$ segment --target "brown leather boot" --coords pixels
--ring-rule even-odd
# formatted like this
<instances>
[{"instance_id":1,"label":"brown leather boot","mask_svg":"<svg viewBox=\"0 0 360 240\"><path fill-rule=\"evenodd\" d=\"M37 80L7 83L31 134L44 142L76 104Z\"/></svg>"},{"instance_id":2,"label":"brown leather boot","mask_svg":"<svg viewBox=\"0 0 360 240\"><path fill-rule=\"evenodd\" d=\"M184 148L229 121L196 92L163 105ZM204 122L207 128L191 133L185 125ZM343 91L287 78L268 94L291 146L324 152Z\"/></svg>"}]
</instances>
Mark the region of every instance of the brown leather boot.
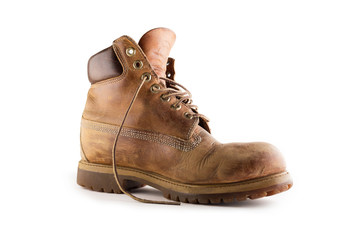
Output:
<instances>
[{"instance_id":1,"label":"brown leather boot","mask_svg":"<svg viewBox=\"0 0 360 240\"><path fill-rule=\"evenodd\" d=\"M143 36L140 42L141 47L133 40L127 36L120 37L109 47L91 57L88 66L88 74L91 85L81 123L81 152L82 158L79 163L77 181L79 185L98 191L124 193L139 201L153 203L176 203L180 202L201 203L216 203L258 198L275 194L289 189L292 185L292 181L286 169L284 159L275 147L267 143L258 142L252 143L235 143L221 144L211 136L207 118L198 112L197 107L192 104L190 92L174 80L174 59L167 57L175 40L175 34L170 30L161 28L150 31ZM149 185L160 190L166 198L177 202L152 201L138 198L129 193L130 189L144 186Z\"/></svg>"}]
</instances>

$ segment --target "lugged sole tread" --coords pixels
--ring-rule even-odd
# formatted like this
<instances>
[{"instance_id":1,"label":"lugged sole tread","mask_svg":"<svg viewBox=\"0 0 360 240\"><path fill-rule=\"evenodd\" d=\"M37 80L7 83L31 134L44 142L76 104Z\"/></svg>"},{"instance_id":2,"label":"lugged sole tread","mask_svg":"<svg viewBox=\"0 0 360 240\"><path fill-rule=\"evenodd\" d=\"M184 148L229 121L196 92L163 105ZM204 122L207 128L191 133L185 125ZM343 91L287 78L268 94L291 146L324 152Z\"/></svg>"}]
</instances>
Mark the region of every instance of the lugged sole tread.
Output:
<instances>
[{"instance_id":1,"label":"lugged sole tread","mask_svg":"<svg viewBox=\"0 0 360 240\"><path fill-rule=\"evenodd\" d=\"M274 195L288 190L292 187L292 184L283 184L275 187L275 189L269 190L264 192L249 194L244 195L243 193L234 194L235 196L230 198L218 196L213 198L202 198L188 199L190 198L174 195L169 194L171 193L163 193L164 197L170 200L186 203L199 204L219 204L223 203L228 204L236 201L239 202L244 201L248 199L253 200L265 197ZM89 186L81 185L81 186L93 191L109 193L123 194L119 190L115 189L94 188L94 186Z\"/></svg>"},{"instance_id":2,"label":"lugged sole tread","mask_svg":"<svg viewBox=\"0 0 360 240\"><path fill-rule=\"evenodd\" d=\"M292 186L292 184L288 184L286 183L281 185L275 186L275 189L262 192L258 192L253 194L247 194L245 195L242 193L235 194L234 193L235 197L227 197L221 198L217 197L213 198L201 198L191 199L191 201L188 200L188 198L183 198L178 196L174 196L168 197L167 198L171 200L178 201L186 203L201 204L219 204L224 203L226 204L231 203L237 201L239 202L244 201L248 199L253 200L265 197L270 196L289 190ZM169 196L171 195L166 195Z\"/></svg>"}]
</instances>

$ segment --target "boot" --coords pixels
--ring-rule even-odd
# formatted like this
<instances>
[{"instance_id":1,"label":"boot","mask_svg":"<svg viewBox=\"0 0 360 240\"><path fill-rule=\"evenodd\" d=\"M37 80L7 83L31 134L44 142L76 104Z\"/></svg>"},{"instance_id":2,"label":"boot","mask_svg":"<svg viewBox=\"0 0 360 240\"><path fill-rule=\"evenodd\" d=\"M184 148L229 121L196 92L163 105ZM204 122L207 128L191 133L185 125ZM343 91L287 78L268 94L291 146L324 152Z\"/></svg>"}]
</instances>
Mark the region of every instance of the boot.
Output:
<instances>
[{"instance_id":1,"label":"boot","mask_svg":"<svg viewBox=\"0 0 360 240\"><path fill-rule=\"evenodd\" d=\"M158 28L148 32L141 38L139 45L128 36L123 36L115 40L112 45L91 57L88 64L88 76L91 84L81 122L81 160L78 166L77 184L96 191L107 192L124 193L141 202L177 204L183 202L208 204L258 198L279 193L289 189L293 185L282 156L274 146L262 142L221 144L212 137L207 118L198 112L197 106L192 104L191 95L187 89L174 80L174 59L167 57L175 40L175 35L170 29ZM139 198L130 193L131 189L137 188L148 185L160 190L166 198L174 201L154 201Z\"/></svg>"}]
</instances>

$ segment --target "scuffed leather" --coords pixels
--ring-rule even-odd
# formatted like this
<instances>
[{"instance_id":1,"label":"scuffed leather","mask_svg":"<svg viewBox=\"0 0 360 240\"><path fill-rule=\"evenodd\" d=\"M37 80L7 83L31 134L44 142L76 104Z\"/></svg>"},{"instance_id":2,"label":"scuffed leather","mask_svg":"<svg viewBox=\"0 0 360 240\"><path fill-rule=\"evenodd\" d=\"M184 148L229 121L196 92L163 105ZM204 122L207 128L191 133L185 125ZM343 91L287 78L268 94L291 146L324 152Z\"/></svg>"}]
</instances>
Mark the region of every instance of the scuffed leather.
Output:
<instances>
[{"instance_id":1,"label":"scuffed leather","mask_svg":"<svg viewBox=\"0 0 360 240\"><path fill-rule=\"evenodd\" d=\"M141 49L133 40L126 36L116 39L113 46L119 60L122 64L124 69L123 74L117 78L100 82L92 85L88 93L88 98L83 115L86 119L112 124L120 124L125 111L128 107L137 87L141 80L141 75L146 72L152 73L152 80L144 83L139 95L132 108L127 118L125 125L127 127L156 132L163 133L184 139L189 139L199 119L188 119L184 117L184 113L191 111L187 106L183 104L181 109L177 111L170 108L171 104L175 103L176 99L172 98L170 102L164 102L160 100L160 93L151 93L150 88L153 84L160 84L159 80L147 60ZM129 58L125 53L127 47L132 47L136 48L136 54ZM132 63L136 60L141 60L144 64L142 69L135 69Z\"/></svg>"},{"instance_id":2,"label":"scuffed leather","mask_svg":"<svg viewBox=\"0 0 360 240\"><path fill-rule=\"evenodd\" d=\"M123 127L154 132L176 137L185 140L200 136L201 140L200 144L191 151L183 151L164 144L155 143L151 141L121 136L119 137L116 150L117 164L124 167L129 167L158 174L183 183L206 184L231 183L266 176L285 171L286 167L283 158L277 149L268 143L236 143L222 144L215 140L204 128L200 126L198 118L189 119L184 117L184 113L191 110L184 105L178 112L169 107L175 100L173 99L170 103L161 101L159 94L153 93L149 90L151 85L160 82L153 70L141 48L130 37L124 36L114 41L113 48L119 61L123 67L123 72L119 77L111 78L92 84L88 94L86 106L82 118L93 121L116 125L120 124L137 86L139 85L141 75L145 72L152 72L152 80L144 84ZM81 140L84 154L89 162L102 164L111 165L111 152L115 135L103 131L81 128ZM144 64L142 69L133 69L132 64L134 60L141 60ZM126 55L125 50L129 47L136 48L136 55L131 57Z\"/></svg>"}]
</instances>

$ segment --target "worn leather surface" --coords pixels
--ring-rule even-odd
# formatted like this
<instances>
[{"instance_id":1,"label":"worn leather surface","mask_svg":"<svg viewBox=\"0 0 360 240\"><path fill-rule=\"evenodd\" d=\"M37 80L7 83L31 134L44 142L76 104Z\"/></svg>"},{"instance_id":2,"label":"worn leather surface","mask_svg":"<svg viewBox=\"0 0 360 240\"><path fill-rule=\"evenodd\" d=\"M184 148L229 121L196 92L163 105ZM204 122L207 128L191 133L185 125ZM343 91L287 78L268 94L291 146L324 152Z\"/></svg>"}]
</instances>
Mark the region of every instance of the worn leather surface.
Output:
<instances>
[{"instance_id":1,"label":"worn leather surface","mask_svg":"<svg viewBox=\"0 0 360 240\"><path fill-rule=\"evenodd\" d=\"M161 83L142 50L131 38L124 36L114 41L113 48L119 62L122 66L123 70L120 76L109 78L92 84L89 91L83 118L95 122L104 123L114 125L119 125L144 72L151 72L152 80L144 83L123 127L145 132L143 139L125 136L119 136L116 150L117 162L119 166L129 167L159 174L177 181L186 183L209 184L228 183L261 177L285 171L285 163L279 151L272 145L265 143L236 143L222 144L215 140L208 131L199 125L199 118L189 119L183 116L186 111L192 111L183 104L181 109L177 112L169 107L176 99L164 103L160 98L160 93L151 93L150 88L154 83ZM81 127L81 144L85 156L88 162L111 165L111 152L115 135L103 127L93 128ZM201 141L195 148L189 151L183 151L176 148L170 140L162 143L154 142L148 133L160 134L178 138L182 141L191 141L200 136ZM128 47L136 48L136 55L129 57L124 53ZM143 69L135 69L132 64L136 60L143 61Z\"/></svg>"},{"instance_id":2,"label":"worn leather surface","mask_svg":"<svg viewBox=\"0 0 360 240\"><path fill-rule=\"evenodd\" d=\"M190 110L184 104L180 110L176 111L169 106L177 101L173 97L170 102L164 102L160 100L160 94L154 94L149 90L152 84L161 84L142 51L136 43L130 37L125 36L118 39L114 42L113 47L124 70L122 74L118 77L99 82L92 85L88 93L88 98L83 115L85 119L93 120L106 123L115 124L120 124L125 111L128 107L137 87L141 80L141 75L146 72L152 73L152 80L144 83L138 98L135 102L125 124L128 127L157 132L163 132L169 135L185 139L189 139L198 121L197 117L193 119L188 119L184 117L184 113ZM125 52L128 47L132 47L136 48L136 54L131 57L127 56ZM143 69L134 69L133 64L134 60L139 60L143 62Z\"/></svg>"}]
</instances>

